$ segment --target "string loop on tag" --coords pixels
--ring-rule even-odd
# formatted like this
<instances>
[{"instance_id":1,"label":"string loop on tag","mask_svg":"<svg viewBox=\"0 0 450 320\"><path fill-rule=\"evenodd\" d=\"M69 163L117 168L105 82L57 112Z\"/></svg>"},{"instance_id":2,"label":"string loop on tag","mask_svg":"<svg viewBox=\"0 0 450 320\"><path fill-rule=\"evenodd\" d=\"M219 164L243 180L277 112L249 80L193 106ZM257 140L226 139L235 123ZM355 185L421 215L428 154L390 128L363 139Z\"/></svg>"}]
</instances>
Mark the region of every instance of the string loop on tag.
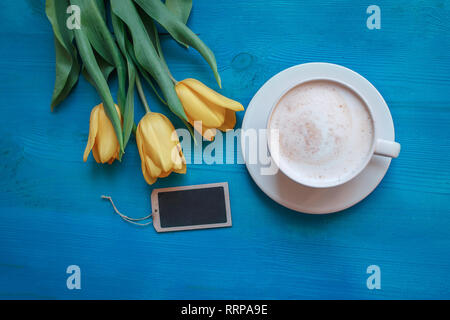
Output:
<instances>
[{"instance_id":1,"label":"string loop on tag","mask_svg":"<svg viewBox=\"0 0 450 320\"><path fill-rule=\"evenodd\" d=\"M109 200L114 210L124 221L140 226L147 226L153 223L153 221L151 221L144 223L140 223L137 221L142 221L153 218L152 217L152 213L147 216L140 218L132 218L125 215L120 212L115 205L111 197L109 196L102 195L101 198L104 199Z\"/></svg>"}]
</instances>

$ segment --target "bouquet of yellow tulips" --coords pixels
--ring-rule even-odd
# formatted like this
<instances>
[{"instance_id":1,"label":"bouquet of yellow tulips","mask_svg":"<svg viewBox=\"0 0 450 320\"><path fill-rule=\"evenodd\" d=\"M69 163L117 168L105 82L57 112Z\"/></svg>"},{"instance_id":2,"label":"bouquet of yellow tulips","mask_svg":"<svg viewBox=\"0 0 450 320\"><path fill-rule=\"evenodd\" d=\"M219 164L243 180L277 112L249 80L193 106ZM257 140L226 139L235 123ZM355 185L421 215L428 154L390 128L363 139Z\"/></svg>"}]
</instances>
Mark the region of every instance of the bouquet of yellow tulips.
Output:
<instances>
[{"instance_id":1,"label":"bouquet of yellow tulips","mask_svg":"<svg viewBox=\"0 0 450 320\"><path fill-rule=\"evenodd\" d=\"M174 79L164 58L159 39L156 23L160 25L182 46L195 48L209 64L220 88L221 82L214 54L186 25L192 8L192 0L105 0L46 0L46 12L54 32L56 60L56 79L51 105L52 110L68 96L78 80L80 73L95 87L103 102L91 110L89 135L84 157L86 162L91 151L96 162L110 164L116 160L121 160L128 142L134 131L142 165L142 172L147 183L152 184L160 177L167 177L171 172L186 173L186 163L176 131L167 117L159 113L151 112L143 92L141 77L147 82L161 101L188 126L189 130L195 129L207 140L213 140L217 129L224 131L234 128L236 121L235 112L245 109L241 104L223 96L194 79L186 79L178 82ZM134 105L135 87L147 113L136 126L134 116ZM113 71L117 72L118 84L116 103L109 88L108 80Z\"/></svg>"}]
</instances>

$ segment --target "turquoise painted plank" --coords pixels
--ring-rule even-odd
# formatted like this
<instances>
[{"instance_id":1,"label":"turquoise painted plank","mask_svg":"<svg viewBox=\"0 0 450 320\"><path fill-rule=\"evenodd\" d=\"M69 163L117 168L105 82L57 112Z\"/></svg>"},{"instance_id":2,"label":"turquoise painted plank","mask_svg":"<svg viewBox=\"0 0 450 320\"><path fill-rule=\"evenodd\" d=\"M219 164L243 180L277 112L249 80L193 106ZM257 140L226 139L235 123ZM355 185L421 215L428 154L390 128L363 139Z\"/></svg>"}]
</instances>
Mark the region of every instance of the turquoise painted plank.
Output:
<instances>
[{"instance_id":1,"label":"turquoise painted plank","mask_svg":"<svg viewBox=\"0 0 450 320\"><path fill-rule=\"evenodd\" d=\"M43 13L43 3L23 0L0 3L0 39L7 44L0 47L0 111L3 115L0 130L0 298L58 299L99 298L237 298L354 298L358 299L405 298L450 298L450 162L450 84L449 1L378 1L382 14L382 29L370 31L366 27L366 4L356 1L205 1L195 1L189 25L215 51L223 82L223 93L247 105L260 86L274 74L292 65L312 61L323 61L342 64L362 74L378 88L390 106L402 152L379 187L365 201L341 213L324 216L303 215L283 208L266 197L252 181L243 165L190 165L186 176L173 175L149 188L141 176L139 156L133 140L128 147L123 162L107 166L81 162L86 141L90 109L100 101L95 91L83 78L66 102L52 114L49 106L54 78L54 56L51 29ZM152 228L140 228L123 223L99 195L112 195L121 211L140 217L150 211L149 198L152 188L229 181L233 228L158 235ZM186 51L166 36L162 43L175 78L196 77L216 89L214 79L206 63L192 50ZM382 273L382 290L369 291L366 286L366 267L372 264L380 265ZM78 264L82 271L82 290L66 289L66 266ZM153 109L168 113L147 90ZM169 116L177 128L183 126L175 117ZM144 115L138 103L136 117ZM242 113L238 115L238 127L243 117Z\"/></svg>"}]
</instances>

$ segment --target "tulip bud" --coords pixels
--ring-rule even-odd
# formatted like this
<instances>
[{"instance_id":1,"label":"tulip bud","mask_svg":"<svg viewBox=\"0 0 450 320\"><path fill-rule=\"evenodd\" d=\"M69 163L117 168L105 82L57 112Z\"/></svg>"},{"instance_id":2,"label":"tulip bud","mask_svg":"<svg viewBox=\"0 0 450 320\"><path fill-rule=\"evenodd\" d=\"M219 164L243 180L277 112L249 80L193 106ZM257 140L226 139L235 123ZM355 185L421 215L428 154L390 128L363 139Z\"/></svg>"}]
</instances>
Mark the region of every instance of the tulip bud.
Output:
<instances>
[{"instance_id":1,"label":"tulip bud","mask_svg":"<svg viewBox=\"0 0 450 320\"><path fill-rule=\"evenodd\" d=\"M97 163L107 163L111 164L114 160L119 158L120 146L113 126L104 109L103 104L100 104L93 108L90 118L90 125L89 136L83 159L85 163L92 149L92 151L94 158ZM115 107L121 121L122 121L120 111L117 105Z\"/></svg>"},{"instance_id":2,"label":"tulip bud","mask_svg":"<svg viewBox=\"0 0 450 320\"><path fill-rule=\"evenodd\" d=\"M178 96L182 104L189 121L193 125L196 130L200 132L205 139L209 140L213 140L216 130L226 131L234 128L236 121L236 117L235 112L244 110L244 107L238 102L221 95L203 84L199 81L194 79L186 79L177 83L175 87ZM202 121L202 127L193 124Z\"/></svg>"},{"instance_id":3,"label":"tulip bud","mask_svg":"<svg viewBox=\"0 0 450 320\"><path fill-rule=\"evenodd\" d=\"M137 145L141 159L142 170L144 177L148 184L152 184L156 182L157 178L166 177L173 172L186 174L186 162L182 152L178 136L172 124L168 118L159 113L149 112L141 120L138 125L136 133L136 139Z\"/></svg>"}]
</instances>

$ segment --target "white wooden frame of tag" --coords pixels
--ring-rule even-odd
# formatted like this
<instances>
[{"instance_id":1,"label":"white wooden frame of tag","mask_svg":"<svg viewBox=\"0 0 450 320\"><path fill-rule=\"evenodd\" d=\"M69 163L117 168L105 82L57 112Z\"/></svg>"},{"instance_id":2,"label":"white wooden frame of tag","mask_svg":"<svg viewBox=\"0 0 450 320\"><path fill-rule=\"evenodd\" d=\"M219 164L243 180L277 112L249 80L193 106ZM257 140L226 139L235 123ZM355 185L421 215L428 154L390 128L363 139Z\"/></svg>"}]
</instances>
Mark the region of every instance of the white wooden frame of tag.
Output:
<instances>
[{"instance_id":1,"label":"white wooden frame of tag","mask_svg":"<svg viewBox=\"0 0 450 320\"><path fill-rule=\"evenodd\" d=\"M222 183L218 183L198 185L154 189L151 194L151 202L152 210L153 226L157 232L166 232L179 231L190 230L205 229L227 227L231 227L232 225L231 213L230 204L228 184L226 181ZM224 223L207 224L199 225L188 226L170 227L164 228L160 226L159 207L158 194L161 192L167 192L187 190L204 189L209 188L213 188L216 187L223 187L224 192L225 202L226 215L227 221Z\"/></svg>"}]
</instances>

